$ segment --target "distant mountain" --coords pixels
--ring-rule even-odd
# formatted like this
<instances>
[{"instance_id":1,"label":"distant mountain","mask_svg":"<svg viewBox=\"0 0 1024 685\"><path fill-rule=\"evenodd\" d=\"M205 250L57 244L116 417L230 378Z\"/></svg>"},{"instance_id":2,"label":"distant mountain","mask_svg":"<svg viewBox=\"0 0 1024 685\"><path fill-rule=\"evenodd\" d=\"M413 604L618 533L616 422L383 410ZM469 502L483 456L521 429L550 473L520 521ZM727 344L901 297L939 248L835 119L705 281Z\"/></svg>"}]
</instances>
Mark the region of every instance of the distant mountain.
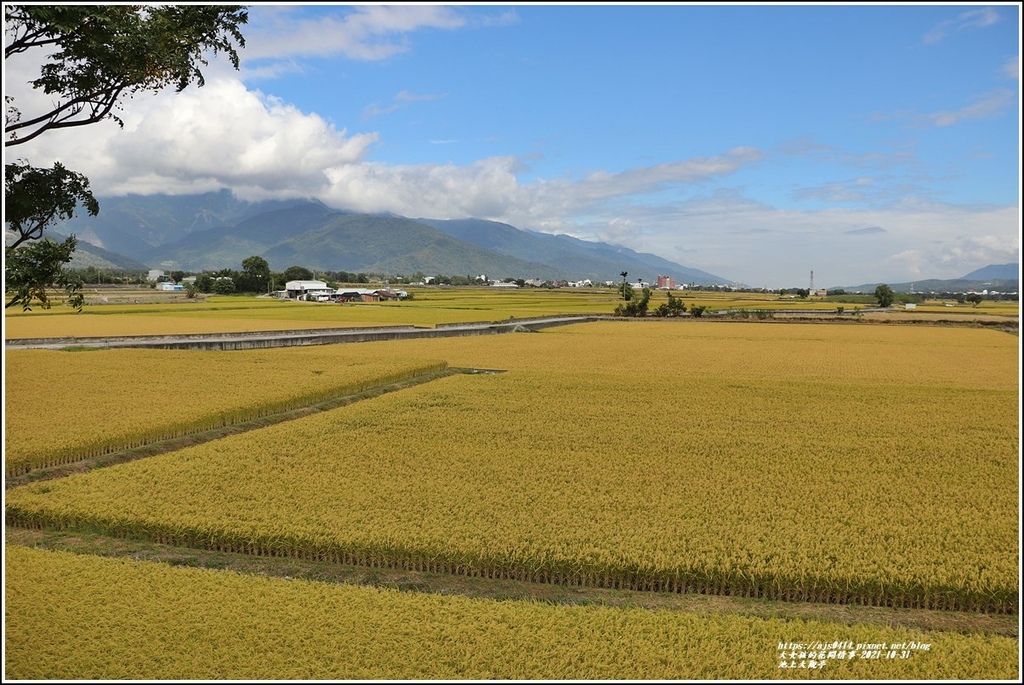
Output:
<instances>
[{"instance_id":1,"label":"distant mountain","mask_svg":"<svg viewBox=\"0 0 1024 685\"><path fill-rule=\"evenodd\" d=\"M349 214L329 209L317 202L252 216L233 226L224 226L188 235L180 241L147 251L147 262L156 268L194 271L238 268L242 260L252 255L261 255L275 271L298 265L319 271L338 271L412 274L419 271L428 274L487 275L493 277L558 278L557 270L548 266L500 255L460 241L417 221L390 215Z\"/></svg>"},{"instance_id":2,"label":"distant mountain","mask_svg":"<svg viewBox=\"0 0 1024 685\"><path fill-rule=\"evenodd\" d=\"M990 265L981 268L971 272L961 277L964 280L974 280L978 281L995 280L1019 280L1019 264L1013 262L1012 264Z\"/></svg>"},{"instance_id":3,"label":"distant mountain","mask_svg":"<svg viewBox=\"0 0 1024 685\"><path fill-rule=\"evenodd\" d=\"M187 234L178 241L147 248L139 256L154 268L195 271L239 268L242 260L253 255L265 256L264 252L269 248L320 227L332 218L342 214L316 202L307 202L286 208L263 212L244 219L232 225L225 225ZM281 270L294 264L277 265L272 263L272 269ZM321 266L300 264L309 268L327 268Z\"/></svg>"},{"instance_id":4,"label":"distant mountain","mask_svg":"<svg viewBox=\"0 0 1024 685\"><path fill-rule=\"evenodd\" d=\"M115 271L146 271L149 267L144 263L118 253L114 253L94 245L84 240L78 239L71 261L67 266L73 269L84 269L90 267ZM48 236L59 242L68 237L56 231L50 231Z\"/></svg>"},{"instance_id":5,"label":"distant mountain","mask_svg":"<svg viewBox=\"0 0 1024 685\"><path fill-rule=\"evenodd\" d=\"M970 291L980 292L986 290L991 292L1010 293L1019 291L1019 279L998 279L980 280L961 278L963 279L928 279L902 283L887 283L895 293L945 293L962 293ZM872 293L881 282L843 288L848 292Z\"/></svg>"},{"instance_id":6,"label":"distant mountain","mask_svg":"<svg viewBox=\"0 0 1024 685\"><path fill-rule=\"evenodd\" d=\"M332 218L320 227L278 244L262 253L268 261L282 269L294 264L320 270L337 270L411 274L417 272L428 274L486 275L490 277L558 278L558 270L549 266L498 254L456 239L415 220L391 216L363 215L339 215Z\"/></svg>"},{"instance_id":7,"label":"distant mountain","mask_svg":"<svg viewBox=\"0 0 1024 685\"><path fill-rule=\"evenodd\" d=\"M240 201L227 190L197 195L172 196L166 195L129 195L121 197L100 198L100 214L93 218L84 213L56 226L61 233L72 234L98 247L143 261L149 249L177 241L187 235L220 226L233 225L246 218L275 209L291 207L316 201L304 200L272 201L253 203Z\"/></svg>"},{"instance_id":8,"label":"distant mountain","mask_svg":"<svg viewBox=\"0 0 1024 685\"><path fill-rule=\"evenodd\" d=\"M627 271L634 283L638 278L653 283L658 275L670 276L680 283L717 284L729 283L728 279L698 270L685 267L651 254L638 253L628 248L602 243L585 241L565 235L553 235L519 229L504 223L475 219L453 220L421 219L417 220L464 241L501 254L541 263L560 269L571 271L573 279L588 278L595 281L619 280L621 271Z\"/></svg>"},{"instance_id":9,"label":"distant mountain","mask_svg":"<svg viewBox=\"0 0 1024 685\"><path fill-rule=\"evenodd\" d=\"M358 214L329 208L316 200L298 200L245 203L224 192L190 196L132 196L102 199L99 217L79 216L58 226L60 232L77 234L81 247L87 243L155 268L194 271L239 268L242 260L253 255L263 256L276 271L296 264L317 270L369 272L480 275L496 278L619 280L621 271L627 271L631 280L653 281L657 275L668 275L680 283L727 283L727 279L620 246L585 241L563 235L551 235L522 230L510 225L477 219L457 220L411 219L390 214Z\"/></svg>"}]
</instances>

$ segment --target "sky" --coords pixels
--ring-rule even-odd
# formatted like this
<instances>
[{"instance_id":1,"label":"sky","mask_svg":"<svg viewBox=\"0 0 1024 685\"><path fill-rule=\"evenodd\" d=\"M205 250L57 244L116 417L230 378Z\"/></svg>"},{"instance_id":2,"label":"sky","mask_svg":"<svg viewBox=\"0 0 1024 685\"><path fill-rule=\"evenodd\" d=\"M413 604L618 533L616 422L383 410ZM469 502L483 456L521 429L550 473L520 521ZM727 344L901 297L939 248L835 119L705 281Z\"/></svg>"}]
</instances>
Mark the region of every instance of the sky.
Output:
<instances>
[{"instance_id":1,"label":"sky","mask_svg":"<svg viewBox=\"0 0 1024 685\"><path fill-rule=\"evenodd\" d=\"M478 218L504 222L520 228L618 244L753 287L808 287L831 287L958 277L988 264L1020 262L1020 7L1018 3L902 5L594 4L356 4L344 5L251 5L237 72L224 57L211 57L204 87L136 96L123 104L124 129L111 122L54 132L4 152L42 166L57 160L89 177L95 195L202 193L227 188L243 199L314 197L335 208L434 219ZM5 61L4 94L14 96L24 116L49 100L25 86L37 65L10 57Z\"/></svg>"}]
</instances>

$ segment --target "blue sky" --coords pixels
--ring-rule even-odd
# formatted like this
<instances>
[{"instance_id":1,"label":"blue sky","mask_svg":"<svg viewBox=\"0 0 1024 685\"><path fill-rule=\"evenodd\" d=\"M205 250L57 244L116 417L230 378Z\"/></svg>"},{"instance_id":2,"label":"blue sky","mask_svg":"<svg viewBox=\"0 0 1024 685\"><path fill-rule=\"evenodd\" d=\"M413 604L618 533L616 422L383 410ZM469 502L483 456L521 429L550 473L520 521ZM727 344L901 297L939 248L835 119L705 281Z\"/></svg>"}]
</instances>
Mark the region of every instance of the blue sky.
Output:
<instances>
[{"instance_id":1,"label":"blue sky","mask_svg":"<svg viewBox=\"0 0 1024 685\"><path fill-rule=\"evenodd\" d=\"M97 194L202 192L227 187L243 198L316 197L334 207L433 218L483 217L528 229L614 242L753 286L806 286L812 268L817 287L957 277L986 264L1020 261L1020 9L1018 3L923 5L459 5L251 6L240 72L215 57L206 70L207 86L177 94L137 97L124 107L125 130L108 123L48 136L17 150L37 164L50 157L90 176ZM17 65L7 64L5 90L18 93Z\"/></svg>"}]
</instances>

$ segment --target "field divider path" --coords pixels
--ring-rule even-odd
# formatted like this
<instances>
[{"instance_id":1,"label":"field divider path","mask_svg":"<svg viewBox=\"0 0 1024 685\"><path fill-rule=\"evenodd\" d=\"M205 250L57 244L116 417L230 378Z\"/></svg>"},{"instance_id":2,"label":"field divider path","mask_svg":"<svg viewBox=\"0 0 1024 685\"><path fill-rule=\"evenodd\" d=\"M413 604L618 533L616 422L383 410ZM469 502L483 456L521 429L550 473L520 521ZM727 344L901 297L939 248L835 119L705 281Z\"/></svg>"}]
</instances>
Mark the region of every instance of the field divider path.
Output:
<instances>
[{"instance_id":1,"label":"field divider path","mask_svg":"<svg viewBox=\"0 0 1024 685\"><path fill-rule=\"evenodd\" d=\"M306 404L286 407L278 411L257 415L225 425L200 429L184 435L154 440L131 448L119 449L52 466L35 468L25 473L5 476L5 490L35 482L56 479L83 472L171 452L218 439L297 419L389 393L427 383L444 377L461 374L478 375L492 375L505 370L450 367L446 365L442 368L436 368L412 374L398 380L387 380L377 385L368 386L353 392L349 387L336 396L316 399Z\"/></svg>"}]
</instances>

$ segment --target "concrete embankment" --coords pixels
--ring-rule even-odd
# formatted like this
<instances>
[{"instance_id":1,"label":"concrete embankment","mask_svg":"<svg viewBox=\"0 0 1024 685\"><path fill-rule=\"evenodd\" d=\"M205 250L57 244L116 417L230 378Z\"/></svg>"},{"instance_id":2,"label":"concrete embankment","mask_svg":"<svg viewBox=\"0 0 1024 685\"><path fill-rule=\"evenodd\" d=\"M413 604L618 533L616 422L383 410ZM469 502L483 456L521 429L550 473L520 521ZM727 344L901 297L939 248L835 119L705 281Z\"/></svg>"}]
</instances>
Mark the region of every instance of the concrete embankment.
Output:
<instances>
[{"instance_id":1,"label":"concrete embankment","mask_svg":"<svg viewBox=\"0 0 1024 685\"><path fill-rule=\"evenodd\" d=\"M534 331L550 327L607 319L603 316L563 316L509 321L497 323L473 323L440 325L434 328L408 326L329 329L164 336L131 336L75 338L20 339L4 341L6 349L125 348L220 350L236 350L347 343L419 338L437 338L496 334L523 331Z\"/></svg>"}]
</instances>

